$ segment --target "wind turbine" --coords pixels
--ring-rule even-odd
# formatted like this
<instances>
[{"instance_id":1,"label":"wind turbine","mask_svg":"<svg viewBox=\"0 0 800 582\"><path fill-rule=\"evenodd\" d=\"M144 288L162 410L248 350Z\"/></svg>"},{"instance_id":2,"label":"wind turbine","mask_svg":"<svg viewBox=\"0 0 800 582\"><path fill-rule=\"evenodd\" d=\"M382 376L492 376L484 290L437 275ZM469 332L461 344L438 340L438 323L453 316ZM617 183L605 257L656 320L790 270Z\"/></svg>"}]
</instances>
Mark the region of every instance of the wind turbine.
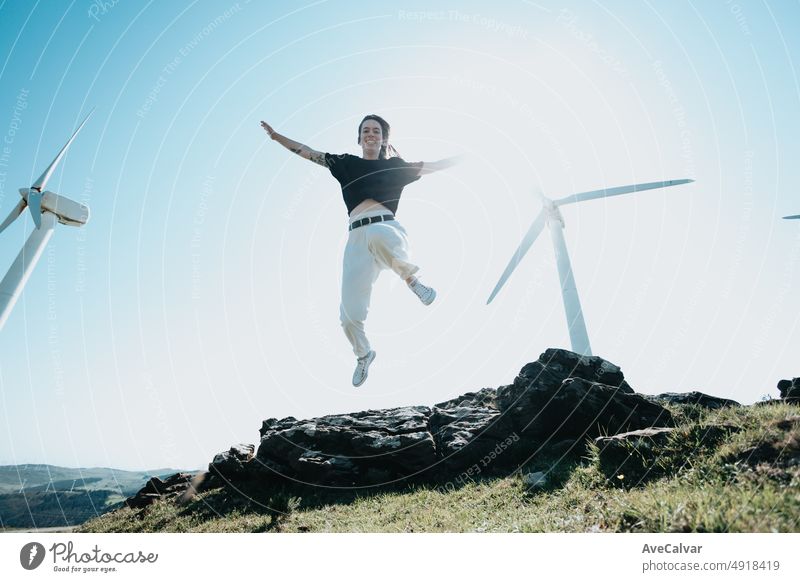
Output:
<instances>
[{"instance_id":1,"label":"wind turbine","mask_svg":"<svg viewBox=\"0 0 800 582\"><path fill-rule=\"evenodd\" d=\"M555 200L541 196L543 208L531 225L487 301L487 305L493 300L544 228L545 224L549 227L558 269L563 301L571 343L572 351L585 355L592 355L590 344L563 233L564 221L559 208L564 205L577 202L678 185L693 182L691 179L672 180L630 185L578 193Z\"/></svg>"},{"instance_id":2,"label":"wind turbine","mask_svg":"<svg viewBox=\"0 0 800 582\"><path fill-rule=\"evenodd\" d=\"M800 215L792 215L790 216L786 216L782 218L786 219L800 219Z\"/></svg>"},{"instance_id":3,"label":"wind turbine","mask_svg":"<svg viewBox=\"0 0 800 582\"><path fill-rule=\"evenodd\" d=\"M44 191L47 183L66 151L92 114L92 110L72 135L53 161L31 187L19 189L21 199L0 226L0 233L4 230L28 207L32 215L35 227L0 284L0 330L3 327L53 232L56 221L70 226L81 226L89 220L89 207L49 191Z\"/></svg>"}]
</instances>

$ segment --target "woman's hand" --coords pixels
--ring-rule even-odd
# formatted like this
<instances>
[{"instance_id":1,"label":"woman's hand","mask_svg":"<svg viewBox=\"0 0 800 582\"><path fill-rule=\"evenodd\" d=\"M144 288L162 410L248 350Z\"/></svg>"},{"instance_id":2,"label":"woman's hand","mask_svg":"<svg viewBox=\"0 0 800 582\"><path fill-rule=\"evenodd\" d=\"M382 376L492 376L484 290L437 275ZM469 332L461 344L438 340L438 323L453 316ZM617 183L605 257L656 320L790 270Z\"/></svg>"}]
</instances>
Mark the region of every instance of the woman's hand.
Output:
<instances>
[{"instance_id":1,"label":"woman's hand","mask_svg":"<svg viewBox=\"0 0 800 582\"><path fill-rule=\"evenodd\" d=\"M262 128L266 131L271 139L275 140L276 138L277 132L275 132L271 126L264 121L262 119L261 124Z\"/></svg>"}]
</instances>

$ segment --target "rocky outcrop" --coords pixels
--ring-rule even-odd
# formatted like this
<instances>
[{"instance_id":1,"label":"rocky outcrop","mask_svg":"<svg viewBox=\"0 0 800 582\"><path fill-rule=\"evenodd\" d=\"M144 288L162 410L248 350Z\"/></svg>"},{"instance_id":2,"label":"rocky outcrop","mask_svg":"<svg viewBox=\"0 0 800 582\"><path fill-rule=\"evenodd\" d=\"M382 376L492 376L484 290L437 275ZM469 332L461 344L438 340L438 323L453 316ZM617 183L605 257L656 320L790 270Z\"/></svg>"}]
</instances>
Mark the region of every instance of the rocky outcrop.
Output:
<instances>
[{"instance_id":1,"label":"rocky outcrop","mask_svg":"<svg viewBox=\"0 0 800 582\"><path fill-rule=\"evenodd\" d=\"M189 473L177 473L163 480L153 476L133 497L126 499L125 505L133 509L140 509L162 499L175 500L186 500L196 493L205 476L204 473L197 474Z\"/></svg>"},{"instance_id":2,"label":"rocky outcrop","mask_svg":"<svg viewBox=\"0 0 800 582\"><path fill-rule=\"evenodd\" d=\"M217 454L209 465L209 473L224 479L234 479L245 473L247 465L254 457L254 445L250 444L240 444L232 446L228 451Z\"/></svg>"},{"instance_id":3,"label":"rocky outcrop","mask_svg":"<svg viewBox=\"0 0 800 582\"><path fill-rule=\"evenodd\" d=\"M639 395L628 385L619 367L599 357L583 357L566 350L548 349L535 361L525 365L511 384L495 388L485 388L433 405L362 411L301 420L292 417L263 420L258 445L238 445L217 455L209 465L210 483L228 484L243 481L268 486L278 482L330 487L369 487L408 481L449 482L458 476L510 472L542 452L553 458L585 453L586 443L594 441L602 448L605 467L628 466L631 473L649 470L653 452L669 434L674 421L665 403L692 403L711 408L738 404L733 401L696 392L650 396ZM140 506L164 495L170 484L154 482L140 492L130 505ZM699 443L705 435L696 435Z\"/></svg>"},{"instance_id":4,"label":"rocky outcrop","mask_svg":"<svg viewBox=\"0 0 800 582\"><path fill-rule=\"evenodd\" d=\"M238 478L269 480L283 479L306 484L334 486L364 486L386 484L404 480L437 480L446 479L480 462L482 472L509 470L546 445L558 443L566 454L581 439L627 430L671 424L671 415L665 408L634 393L619 367L598 357L583 357L565 350L549 349L536 361L524 366L512 384L498 389L484 388L429 407L421 406L366 411L301 420L291 417L264 421L255 457L231 474Z\"/></svg>"},{"instance_id":5,"label":"rocky outcrop","mask_svg":"<svg viewBox=\"0 0 800 582\"><path fill-rule=\"evenodd\" d=\"M672 422L671 414L662 406L635 393L627 383L619 367L599 357L579 357L576 353L549 348L537 361L525 366L512 384L498 389L496 398L499 409L508 415L516 430L526 437L525 441L557 440L599 436L654 426L669 426Z\"/></svg>"}]
</instances>

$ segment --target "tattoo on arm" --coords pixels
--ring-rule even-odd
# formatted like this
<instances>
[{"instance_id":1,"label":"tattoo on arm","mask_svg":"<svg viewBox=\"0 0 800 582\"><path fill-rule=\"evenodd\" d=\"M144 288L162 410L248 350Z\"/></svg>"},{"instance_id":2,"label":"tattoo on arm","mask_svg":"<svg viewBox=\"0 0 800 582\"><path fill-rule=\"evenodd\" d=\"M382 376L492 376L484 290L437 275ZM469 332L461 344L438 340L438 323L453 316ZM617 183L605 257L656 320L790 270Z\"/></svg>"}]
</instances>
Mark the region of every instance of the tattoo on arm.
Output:
<instances>
[{"instance_id":1,"label":"tattoo on arm","mask_svg":"<svg viewBox=\"0 0 800 582\"><path fill-rule=\"evenodd\" d=\"M316 151L312 151L310 155L309 160L320 165L324 167L328 167L324 154Z\"/></svg>"},{"instance_id":2,"label":"tattoo on arm","mask_svg":"<svg viewBox=\"0 0 800 582\"><path fill-rule=\"evenodd\" d=\"M292 152L300 156L324 167L329 167L325 159L325 154L312 149L305 145L299 143L299 147L293 147L289 146L288 149Z\"/></svg>"}]
</instances>

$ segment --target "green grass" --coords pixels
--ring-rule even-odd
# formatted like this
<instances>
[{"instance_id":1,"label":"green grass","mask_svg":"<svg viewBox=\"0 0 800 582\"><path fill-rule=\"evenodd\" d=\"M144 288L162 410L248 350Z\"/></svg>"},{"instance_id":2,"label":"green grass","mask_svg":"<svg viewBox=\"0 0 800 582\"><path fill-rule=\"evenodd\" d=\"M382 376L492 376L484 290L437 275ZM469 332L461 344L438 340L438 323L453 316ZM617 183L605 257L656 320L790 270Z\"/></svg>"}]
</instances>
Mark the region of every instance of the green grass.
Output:
<instances>
[{"instance_id":1,"label":"green grass","mask_svg":"<svg viewBox=\"0 0 800 582\"><path fill-rule=\"evenodd\" d=\"M653 458L642 458L637 478L610 473L601 466L598 449L590 445L585 455L557 459L541 456L528 462L520 472L546 471L548 484L542 489L529 490L518 475L477 480L454 490L420 485L379 492L335 492L283 488L266 492L252 487L238 493L222 489L206 491L184 506L162 501L141 512L123 508L86 523L78 531L95 532L582 532L797 532L800 511L800 407L780 404L771 406L730 408L712 412L695 406L670 406L678 422L677 430ZM708 425L726 425L722 432L708 433Z\"/></svg>"}]
</instances>

